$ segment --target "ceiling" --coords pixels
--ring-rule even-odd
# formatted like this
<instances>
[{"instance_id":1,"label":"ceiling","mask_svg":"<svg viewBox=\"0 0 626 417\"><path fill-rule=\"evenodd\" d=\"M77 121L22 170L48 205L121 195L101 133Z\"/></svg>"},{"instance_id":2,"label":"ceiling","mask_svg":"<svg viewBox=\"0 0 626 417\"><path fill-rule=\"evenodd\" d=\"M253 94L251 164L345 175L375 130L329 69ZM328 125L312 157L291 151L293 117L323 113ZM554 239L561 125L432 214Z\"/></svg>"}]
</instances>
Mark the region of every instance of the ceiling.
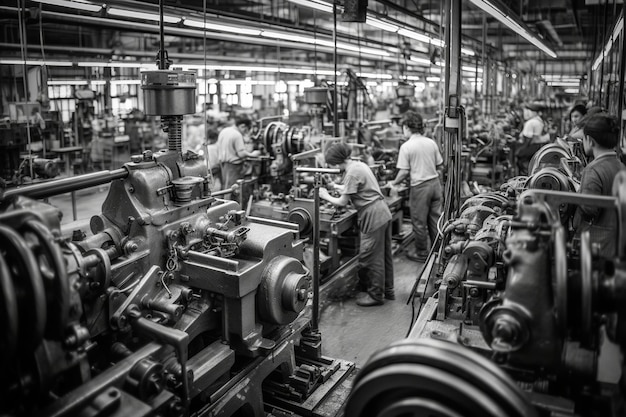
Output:
<instances>
[{"instance_id":1,"label":"ceiling","mask_svg":"<svg viewBox=\"0 0 626 417\"><path fill-rule=\"evenodd\" d=\"M292 0L164 0L164 14L173 18L164 25L165 47L173 63L196 62L215 64L263 65L283 68L293 65L332 69L334 64L333 43L333 14L298 5ZM623 7L623 1L580 0L496 0L499 8L516 17L537 34L559 55L556 59L550 57L475 6L473 1L463 0L461 33L464 46L476 52L476 56L461 55L465 63L482 65L482 55L503 63L513 70L566 74L581 76L589 70L590 64L606 41L602 34L610 32ZM92 60L131 59L153 63L160 44L158 21L132 16L128 13L112 15L111 9L146 11L158 15L159 8L154 0L109 0L105 7L95 11L83 11L53 4L56 0L16 0L13 5L0 5L0 59L25 56L30 59L41 59L42 51L46 59ZM417 64L406 60L408 56L429 60L443 55L436 45L418 41L362 23L346 22L341 11L363 0L346 0L338 4L337 39L344 44L337 57L338 66L357 68L360 72L397 74L404 72L429 72L428 64ZM372 15L419 32L423 31L441 39L444 31L441 27L443 2L431 0L368 0L367 11ZM265 31L263 35L243 34L236 31L202 30L186 25L185 20L220 22L245 30L260 29ZM270 31L283 31L295 36L315 37L317 43L313 44L293 39L278 39L265 36ZM20 14L17 10L17 3L26 5L26 13ZM86 0L71 0L91 3L102 6L102 2ZM385 51L383 56L365 51ZM19 36L21 26L26 36Z\"/></svg>"}]
</instances>

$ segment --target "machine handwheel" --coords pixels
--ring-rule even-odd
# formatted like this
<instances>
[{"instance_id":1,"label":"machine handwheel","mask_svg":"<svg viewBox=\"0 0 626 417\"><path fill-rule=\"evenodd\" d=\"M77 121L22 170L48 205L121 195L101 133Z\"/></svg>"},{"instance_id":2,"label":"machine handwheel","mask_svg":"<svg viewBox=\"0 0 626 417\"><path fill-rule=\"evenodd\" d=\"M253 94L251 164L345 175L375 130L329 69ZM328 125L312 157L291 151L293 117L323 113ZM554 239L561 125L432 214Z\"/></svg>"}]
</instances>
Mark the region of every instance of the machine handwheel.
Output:
<instances>
[{"instance_id":1,"label":"machine handwheel","mask_svg":"<svg viewBox=\"0 0 626 417\"><path fill-rule=\"evenodd\" d=\"M592 335L592 325L593 313L592 309L593 289L593 283L592 279L593 275L591 246L590 235L588 231L582 232L580 237L581 253L580 257L581 259L580 275L581 283L581 327L580 334L583 339L583 343L587 345L591 342L590 338Z\"/></svg>"},{"instance_id":2,"label":"machine handwheel","mask_svg":"<svg viewBox=\"0 0 626 417\"><path fill-rule=\"evenodd\" d=\"M565 238L565 232L563 227L559 225L555 232L553 253L555 270L555 299L557 318L557 324L562 335L566 335L568 328L568 287L567 256Z\"/></svg>"},{"instance_id":3,"label":"machine handwheel","mask_svg":"<svg viewBox=\"0 0 626 417\"><path fill-rule=\"evenodd\" d=\"M38 345L42 340L46 322L46 299L40 271L33 253L24 240L17 232L5 226L0 225L0 248L5 248L4 258L8 265L9 275L13 280L17 300L19 323L18 345L26 352Z\"/></svg>"},{"instance_id":4,"label":"machine handwheel","mask_svg":"<svg viewBox=\"0 0 626 417\"><path fill-rule=\"evenodd\" d=\"M47 315L46 336L53 339L59 340L63 337L68 317L67 305L69 304L69 286L64 259L60 247L56 244L55 239L51 232L40 222L35 220L29 220L21 227L26 237L30 232L37 238L36 248L33 248L43 280L47 303Z\"/></svg>"},{"instance_id":5,"label":"machine handwheel","mask_svg":"<svg viewBox=\"0 0 626 417\"><path fill-rule=\"evenodd\" d=\"M378 352L369 360L355 379L353 388L346 407L346 417L354 417L366 414L377 417L397 414L384 414L386 409L390 412L405 408L410 404L415 404L413 415L477 416L526 417L537 416L536 411L514 381L492 362L476 353L453 343L432 339L421 339L398 342ZM433 414L421 413L425 406L432 408ZM425 405L417 400L436 402L437 408L432 404Z\"/></svg>"},{"instance_id":6,"label":"machine handwheel","mask_svg":"<svg viewBox=\"0 0 626 417\"><path fill-rule=\"evenodd\" d=\"M626 173L620 171L615 178L613 183L612 194L617 197L618 224L622 226L618 229L618 243L616 255L621 258L626 254Z\"/></svg>"},{"instance_id":7,"label":"machine handwheel","mask_svg":"<svg viewBox=\"0 0 626 417\"><path fill-rule=\"evenodd\" d=\"M17 348L19 325L18 309L14 285L13 285L9 268L1 252L0 253L0 320L0 331L2 334L0 341L0 364L2 364L2 369L7 369L5 362L9 362L13 357Z\"/></svg>"}]
</instances>

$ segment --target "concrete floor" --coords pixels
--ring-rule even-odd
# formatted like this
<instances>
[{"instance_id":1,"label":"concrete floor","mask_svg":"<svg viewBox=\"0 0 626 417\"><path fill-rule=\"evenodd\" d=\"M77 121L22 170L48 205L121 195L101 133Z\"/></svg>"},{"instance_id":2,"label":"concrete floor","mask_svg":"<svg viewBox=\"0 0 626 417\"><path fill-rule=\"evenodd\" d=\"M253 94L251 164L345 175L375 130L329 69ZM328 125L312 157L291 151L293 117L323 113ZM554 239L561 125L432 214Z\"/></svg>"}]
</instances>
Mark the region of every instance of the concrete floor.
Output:
<instances>
[{"instance_id":1,"label":"concrete floor","mask_svg":"<svg viewBox=\"0 0 626 417\"><path fill-rule=\"evenodd\" d=\"M403 255L395 255L394 260L394 281L396 296L396 300L385 300L384 305L372 307L363 307L357 306L353 297L342 299L330 299L320 300L320 329L322 336L323 355L330 357L347 360L355 363L358 368L362 367L373 353L387 346L393 342L405 338L411 325L412 309L411 304L407 305L407 301L423 264L410 261Z\"/></svg>"},{"instance_id":2,"label":"concrete floor","mask_svg":"<svg viewBox=\"0 0 626 417\"><path fill-rule=\"evenodd\" d=\"M406 304L411 290L423 265L409 260L402 254L394 256L394 267L396 300L386 300L384 305L373 307L361 307L356 305L353 292L344 292L340 294L326 291L320 298L320 330L322 334L322 349L325 356L332 358L347 360L355 363L357 367L361 367L373 353L395 341L405 338L411 324L412 306ZM82 190L75 192L77 221L73 221L71 197L68 193L50 198L49 203L58 207L64 212L62 226L64 234L70 234L73 230L81 228L89 233L89 220L95 213L100 213L102 204L108 192L108 185Z\"/></svg>"}]
</instances>

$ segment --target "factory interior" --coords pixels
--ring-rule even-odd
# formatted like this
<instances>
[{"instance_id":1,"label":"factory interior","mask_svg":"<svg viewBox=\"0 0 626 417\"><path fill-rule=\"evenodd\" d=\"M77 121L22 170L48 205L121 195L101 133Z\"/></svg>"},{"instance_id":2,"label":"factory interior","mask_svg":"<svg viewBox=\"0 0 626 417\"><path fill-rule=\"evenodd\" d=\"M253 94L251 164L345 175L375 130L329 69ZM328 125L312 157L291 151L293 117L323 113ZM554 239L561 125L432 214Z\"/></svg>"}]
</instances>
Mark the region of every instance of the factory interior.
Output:
<instances>
[{"instance_id":1,"label":"factory interior","mask_svg":"<svg viewBox=\"0 0 626 417\"><path fill-rule=\"evenodd\" d=\"M7 0L0 3L0 365L0 417L209 417L626 417L626 136L624 28L624 0L108 0Z\"/></svg>"}]
</instances>

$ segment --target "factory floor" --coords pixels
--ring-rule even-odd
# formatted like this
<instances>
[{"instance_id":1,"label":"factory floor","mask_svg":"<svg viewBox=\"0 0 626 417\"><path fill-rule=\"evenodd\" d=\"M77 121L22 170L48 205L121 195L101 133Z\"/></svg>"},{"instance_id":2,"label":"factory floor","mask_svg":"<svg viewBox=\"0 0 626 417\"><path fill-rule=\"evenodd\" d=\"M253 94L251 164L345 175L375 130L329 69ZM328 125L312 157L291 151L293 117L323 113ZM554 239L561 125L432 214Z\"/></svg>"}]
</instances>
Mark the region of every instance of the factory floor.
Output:
<instances>
[{"instance_id":1,"label":"factory floor","mask_svg":"<svg viewBox=\"0 0 626 417\"><path fill-rule=\"evenodd\" d=\"M384 306L364 307L356 306L353 292L322 291L320 299L320 329L322 336L322 347L324 356L354 362L359 369L374 352L406 336L412 319L412 306L407 304L408 297L423 265L407 259L401 250L394 257L394 268L396 300L385 300ZM75 192L76 210L76 222L73 218L71 197L69 193L49 198L48 202L63 211L62 228L66 236L76 229L89 230L89 219L95 214L100 213L102 204L107 195L109 185L103 185Z\"/></svg>"}]
</instances>

